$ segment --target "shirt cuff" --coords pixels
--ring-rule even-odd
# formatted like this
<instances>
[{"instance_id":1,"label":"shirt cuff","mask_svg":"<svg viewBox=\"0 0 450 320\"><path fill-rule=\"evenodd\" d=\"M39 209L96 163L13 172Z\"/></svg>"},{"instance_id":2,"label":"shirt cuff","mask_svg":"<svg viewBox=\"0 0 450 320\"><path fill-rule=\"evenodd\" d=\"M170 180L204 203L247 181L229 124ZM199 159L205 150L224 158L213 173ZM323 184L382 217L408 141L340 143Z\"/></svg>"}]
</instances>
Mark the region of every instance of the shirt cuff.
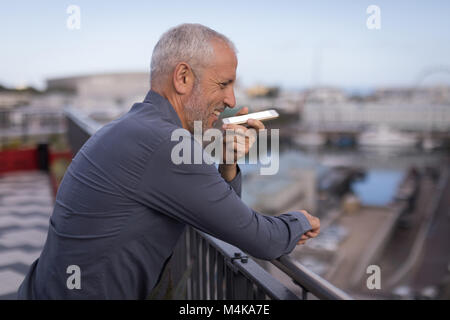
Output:
<instances>
[{"instance_id":1,"label":"shirt cuff","mask_svg":"<svg viewBox=\"0 0 450 320\"><path fill-rule=\"evenodd\" d=\"M294 211L295 212L289 212L278 217L283 217L283 219L288 225L290 233L290 242L284 254L285 255L291 253L300 239L303 234L313 229L306 217L303 213Z\"/></svg>"}]
</instances>

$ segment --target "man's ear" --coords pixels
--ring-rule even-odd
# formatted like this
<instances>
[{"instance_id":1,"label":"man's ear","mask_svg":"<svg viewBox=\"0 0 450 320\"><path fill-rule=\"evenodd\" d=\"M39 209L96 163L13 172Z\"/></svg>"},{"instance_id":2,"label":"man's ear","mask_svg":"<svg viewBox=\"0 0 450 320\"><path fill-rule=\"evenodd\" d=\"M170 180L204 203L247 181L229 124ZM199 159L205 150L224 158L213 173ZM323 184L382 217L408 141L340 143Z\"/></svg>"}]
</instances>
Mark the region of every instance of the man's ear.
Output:
<instances>
[{"instance_id":1,"label":"man's ear","mask_svg":"<svg viewBox=\"0 0 450 320\"><path fill-rule=\"evenodd\" d=\"M188 64L184 62L179 62L176 66L173 73L173 77L172 81L176 92L181 95L189 94L193 87L195 79L192 70Z\"/></svg>"}]
</instances>

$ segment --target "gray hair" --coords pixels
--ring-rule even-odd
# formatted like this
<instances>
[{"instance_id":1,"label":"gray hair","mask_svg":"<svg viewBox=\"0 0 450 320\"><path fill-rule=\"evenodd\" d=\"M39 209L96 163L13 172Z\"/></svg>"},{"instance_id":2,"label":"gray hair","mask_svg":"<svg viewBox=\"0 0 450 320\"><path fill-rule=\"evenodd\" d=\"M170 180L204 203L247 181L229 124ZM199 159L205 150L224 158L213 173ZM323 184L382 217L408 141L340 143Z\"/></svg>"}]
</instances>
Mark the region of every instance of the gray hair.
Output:
<instances>
[{"instance_id":1,"label":"gray hair","mask_svg":"<svg viewBox=\"0 0 450 320\"><path fill-rule=\"evenodd\" d=\"M189 24L185 23L172 28L165 32L161 37L154 48L151 60L151 69L150 76L152 85L158 85L161 80L165 80L171 73L179 62L187 62L192 68L198 70L197 76L201 76L202 70L211 62L214 55L214 51L211 41L216 39L224 42L236 55L237 51L233 43L225 36L207 27L200 24Z\"/></svg>"}]
</instances>

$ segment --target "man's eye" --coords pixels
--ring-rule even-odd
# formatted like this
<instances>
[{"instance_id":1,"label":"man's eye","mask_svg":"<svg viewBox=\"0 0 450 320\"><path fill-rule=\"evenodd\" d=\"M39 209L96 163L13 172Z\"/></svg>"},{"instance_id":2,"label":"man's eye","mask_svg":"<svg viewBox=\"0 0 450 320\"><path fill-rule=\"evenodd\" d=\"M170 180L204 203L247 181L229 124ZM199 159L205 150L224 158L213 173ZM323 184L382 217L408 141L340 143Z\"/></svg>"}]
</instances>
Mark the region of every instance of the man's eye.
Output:
<instances>
[{"instance_id":1,"label":"man's eye","mask_svg":"<svg viewBox=\"0 0 450 320\"><path fill-rule=\"evenodd\" d=\"M222 82L221 84L220 82L220 86L223 88L224 88L228 85L227 84L226 82Z\"/></svg>"}]
</instances>

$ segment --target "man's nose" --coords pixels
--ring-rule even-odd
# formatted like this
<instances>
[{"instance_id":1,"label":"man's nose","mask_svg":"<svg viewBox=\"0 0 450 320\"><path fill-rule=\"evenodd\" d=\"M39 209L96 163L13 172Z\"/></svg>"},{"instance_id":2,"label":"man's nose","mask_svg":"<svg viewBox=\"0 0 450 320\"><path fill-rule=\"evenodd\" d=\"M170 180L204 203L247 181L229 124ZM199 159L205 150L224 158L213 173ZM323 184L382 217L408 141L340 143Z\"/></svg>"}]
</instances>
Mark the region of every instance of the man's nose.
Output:
<instances>
[{"instance_id":1,"label":"man's nose","mask_svg":"<svg viewBox=\"0 0 450 320\"><path fill-rule=\"evenodd\" d=\"M230 88L227 93L224 100L224 104L230 108L234 108L236 104L236 101L234 93L234 88Z\"/></svg>"}]
</instances>

